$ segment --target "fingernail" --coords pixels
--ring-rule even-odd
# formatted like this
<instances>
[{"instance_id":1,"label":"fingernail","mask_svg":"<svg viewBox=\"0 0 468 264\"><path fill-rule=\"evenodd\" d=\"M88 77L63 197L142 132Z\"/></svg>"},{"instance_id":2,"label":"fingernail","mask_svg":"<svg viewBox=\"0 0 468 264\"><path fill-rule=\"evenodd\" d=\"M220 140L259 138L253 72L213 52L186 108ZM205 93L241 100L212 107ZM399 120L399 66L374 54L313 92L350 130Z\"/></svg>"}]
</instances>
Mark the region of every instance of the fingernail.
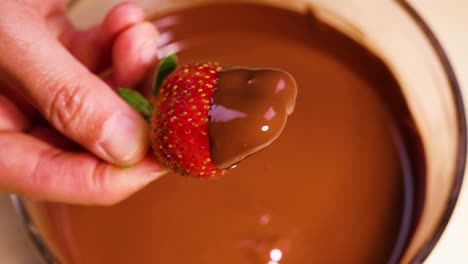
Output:
<instances>
[{"instance_id":1,"label":"fingernail","mask_svg":"<svg viewBox=\"0 0 468 264\"><path fill-rule=\"evenodd\" d=\"M136 118L132 119L126 115L118 114L114 114L110 119L106 121L103 128L102 139L99 144L105 157L107 157L108 161L119 165L127 165L132 164L142 159L147 151L148 143L148 135L147 137L148 128L146 122L141 118Z\"/></svg>"}]
</instances>

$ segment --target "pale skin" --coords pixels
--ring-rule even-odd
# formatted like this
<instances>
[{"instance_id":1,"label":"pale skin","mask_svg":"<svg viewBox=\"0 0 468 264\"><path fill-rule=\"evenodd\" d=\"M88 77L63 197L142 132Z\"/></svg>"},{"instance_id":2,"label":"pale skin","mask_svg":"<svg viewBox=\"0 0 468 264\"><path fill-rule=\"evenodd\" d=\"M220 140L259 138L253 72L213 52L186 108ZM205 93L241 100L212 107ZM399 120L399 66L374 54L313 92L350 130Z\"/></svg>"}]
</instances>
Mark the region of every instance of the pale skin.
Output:
<instances>
[{"instance_id":1,"label":"pale skin","mask_svg":"<svg viewBox=\"0 0 468 264\"><path fill-rule=\"evenodd\" d=\"M84 31L76 30L65 17L65 0L0 0L0 191L16 193L34 199L81 204L102 205L114 204L128 197L162 175L166 171L154 159L148 149L148 127L143 118L118 97L110 83L116 86L135 87L157 62L157 43L158 33L154 25L147 21L143 9L136 4L124 3L113 8L99 26ZM109 82L102 80L98 74L111 66L114 71Z\"/></svg>"}]
</instances>

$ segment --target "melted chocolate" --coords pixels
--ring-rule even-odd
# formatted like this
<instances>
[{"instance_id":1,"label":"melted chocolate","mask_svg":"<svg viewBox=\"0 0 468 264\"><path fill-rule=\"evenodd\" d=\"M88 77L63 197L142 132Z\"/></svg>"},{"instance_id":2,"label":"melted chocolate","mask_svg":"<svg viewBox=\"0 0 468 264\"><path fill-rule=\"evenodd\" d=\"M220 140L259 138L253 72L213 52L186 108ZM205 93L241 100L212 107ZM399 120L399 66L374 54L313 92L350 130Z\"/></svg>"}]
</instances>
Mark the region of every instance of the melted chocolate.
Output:
<instances>
[{"instance_id":1,"label":"melted chocolate","mask_svg":"<svg viewBox=\"0 0 468 264\"><path fill-rule=\"evenodd\" d=\"M294 110L279 138L267 148L246 159L227 176L211 181L201 181L169 173L122 203L109 207L76 206L30 201L26 204L38 231L54 254L64 264L190 263L197 264L265 264L277 259L281 251L280 264L341 263L353 264L372 263L387 263L394 250L403 217L404 189L404 180L413 177L407 164L414 165L406 158L413 155L414 144L405 139L411 125L411 118L397 82L384 63L364 46L320 21L301 13L261 5L245 4L214 4L175 12L157 18L156 23L161 33L161 57L177 51L180 62L217 61L223 65L244 65L257 68L268 67L283 69L294 76L299 90Z\"/></svg>"},{"instance_id":2,"label":"melted chocolate","mask_svg":"<svg viewBox=\"0 0 468 264\"><path fill-rule=\"evenodd\" d=\"M268 146L280 135L286 124L287 118L293 111L297 93L296 81L286 72L274 69L255 69L232 67L227 67L218 73L218 88L214 94L213 103L210 113L211 117L209 128L209 132L211 143L211 152L214 163L218 168L224 169L232 166L248 156Z\"/></svg>"}]
</instances>

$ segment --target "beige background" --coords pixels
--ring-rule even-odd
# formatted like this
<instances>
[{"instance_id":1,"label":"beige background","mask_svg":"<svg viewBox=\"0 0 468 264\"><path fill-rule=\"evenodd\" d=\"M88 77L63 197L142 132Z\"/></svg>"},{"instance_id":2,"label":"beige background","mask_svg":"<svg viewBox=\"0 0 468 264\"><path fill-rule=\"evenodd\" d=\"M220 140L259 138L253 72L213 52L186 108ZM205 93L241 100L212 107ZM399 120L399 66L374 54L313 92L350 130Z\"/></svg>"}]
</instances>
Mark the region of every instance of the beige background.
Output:
<instances>
[{"instance_id":1,"label":"beige background","mask_svg":"<svg viewBox=\"0 0 468 264\"><path fill-rule=\"evenodd\" d=\"M468 0L411 0L410 1L426 19L440 39L448 54L464 91L465 102L468 102L468 18ZM468 262L468 184L464 184L461 196L454 215L439 244L426 262L428 264L464 264ZM28 240L17 216L11 206L7 194L0 194L0 263L15 264L31 264L40 263ZM80 0L85 4L100 5L105 9L118 0ZM143 3L148 3L152 0L139 0ZM95 17L90 17L89 21L95 21Z\"/></svg>"}]
</instances>

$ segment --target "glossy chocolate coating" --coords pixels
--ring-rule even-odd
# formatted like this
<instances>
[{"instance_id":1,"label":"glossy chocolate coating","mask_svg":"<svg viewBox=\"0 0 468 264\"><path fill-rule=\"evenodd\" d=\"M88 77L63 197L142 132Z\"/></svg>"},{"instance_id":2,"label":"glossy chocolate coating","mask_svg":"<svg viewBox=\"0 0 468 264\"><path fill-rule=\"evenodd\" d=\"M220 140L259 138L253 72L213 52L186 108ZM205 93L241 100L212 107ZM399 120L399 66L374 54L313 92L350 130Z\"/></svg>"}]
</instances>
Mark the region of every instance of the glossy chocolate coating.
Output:
<instances>
[{"instance_id":1,"label":"glossy chocolate coating","mask_svg":"<svg viewBox=\"0 0 468 264\"><path fill-rule=\"evenodd\" d=\"M263 69L228 67L218 72L218 87L213 97L213 104L210 112L211 116L209 130L212 157L215 165L219 168L224 169L234 165L246 157L266 147L279 137L285 126L288 117L293 111L297 93L297 85L291 75L283 71L275 69Z\"/></svg>"}]
</instances>

